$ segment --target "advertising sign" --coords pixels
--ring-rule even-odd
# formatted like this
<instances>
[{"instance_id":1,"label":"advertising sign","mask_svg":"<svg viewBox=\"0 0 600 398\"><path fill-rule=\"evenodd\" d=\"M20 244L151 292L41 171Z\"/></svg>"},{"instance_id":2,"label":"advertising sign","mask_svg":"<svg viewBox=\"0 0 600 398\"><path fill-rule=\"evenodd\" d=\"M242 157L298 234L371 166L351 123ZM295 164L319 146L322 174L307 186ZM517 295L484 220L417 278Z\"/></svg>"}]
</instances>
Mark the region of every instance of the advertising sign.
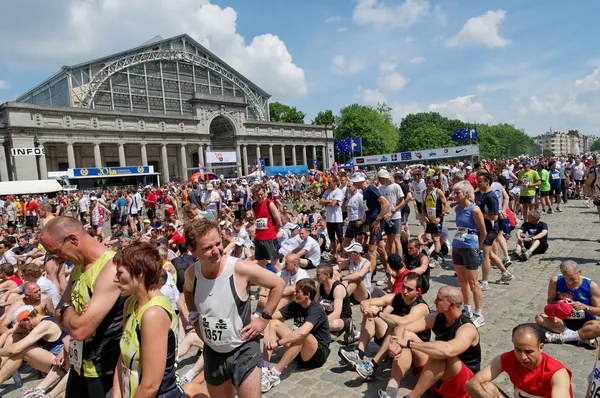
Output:
<instances>
[{"instance_id":1,"label":"advertising sign","mask_svg":"<svg viewBox=\"0 0 600 398\"><path fill-rule=\"evenodd\" d=\"M109 177L133 175L139 175L154 174L154 166L130 166L128 167L117 167L95 168L79 168L69 169L69 177Z\"/></svg>"},{"instance_id":2,"label":"advertising sign","mask_svg":"<svg viewBox=\"0 0 600 398\"><path fill-rule=\"evenodd\" d=\"M207 151L205 154L207 163L237 163L236 155L235 151L228 152L222 151Z\"/></svg>"},{"instance_id":3,"label":"advertising sign","mask_svg":"<svg viewBox=\"0 0 600 398\"><path fill-rule=\"evenodd\" d=\"M22 156L40 156L45 155L45 153L44 148L11 148L11 154L13 157Z\"/></svg>"},{"instance_id":4,"label":"advertising sign","mask_svg":"<svg viewBox=\"0 0 600 398\"><path fill-rule=\"evenodd\" d=\"M427 160L434 160L448 158L464 158L472 156L479 156L479 145L468 145L464 146L441 148L406 152L356 157L353 159L355 165L369 165L391 163Z\"/></svg>"}]
</instances>

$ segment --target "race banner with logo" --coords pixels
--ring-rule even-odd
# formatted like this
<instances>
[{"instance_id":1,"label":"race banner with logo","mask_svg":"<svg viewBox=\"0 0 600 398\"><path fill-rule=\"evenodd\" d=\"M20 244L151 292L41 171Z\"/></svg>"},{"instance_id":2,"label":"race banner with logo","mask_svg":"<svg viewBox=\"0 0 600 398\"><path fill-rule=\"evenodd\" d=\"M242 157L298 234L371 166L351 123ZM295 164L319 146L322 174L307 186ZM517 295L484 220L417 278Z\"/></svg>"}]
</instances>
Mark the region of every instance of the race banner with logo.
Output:
<instances>
[{"instance_id":1,"label":"race banner with logo","mask_svg":"<svg viewBox=\"0 0 600 398\"><path fill-rule=\"evenodd\" d=\"M442 148L396 153L357 157L353 158L353 163L357 166L391 163L410 162L418 162L424 160L434 160L448 158L464 158L472 156L479 156L479 145L468 145L464 146L461 146Z\"/></svg>"},{"instance_id":2,"label":"race banner with logo","mask_svg":"<svg viewBox=\"0 0 600 398\"><path fill-rule=\"evenodd\" d=\"M68 178L74 178L109 177L128 176L143 175L154 174L154 166L128 166L124 167L116 167L94 168L78 168L68 169Z\"/></svg>"},{"instance_id":3,"label":"race banner with logo","mask_svg":"<svg viewBox=\"0 0 600 398\"><path fill-rule=\"evenodd\" d=\"M205 154L207 163L237 163L236 155L235 151L228 152L222 151L207 151Z\"/></svg>"}]
</instances>

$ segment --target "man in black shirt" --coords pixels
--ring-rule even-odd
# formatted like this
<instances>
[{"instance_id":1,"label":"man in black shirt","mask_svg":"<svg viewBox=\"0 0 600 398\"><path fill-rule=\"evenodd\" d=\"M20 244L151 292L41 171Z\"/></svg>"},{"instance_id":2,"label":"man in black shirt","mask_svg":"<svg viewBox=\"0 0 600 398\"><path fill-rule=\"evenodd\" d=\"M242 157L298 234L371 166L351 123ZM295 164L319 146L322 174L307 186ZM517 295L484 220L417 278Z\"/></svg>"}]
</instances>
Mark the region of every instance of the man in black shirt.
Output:
<instances>
[{"instance_id":1,"label":"man in black shirt","mask_svg":"<svg viewBox=\"0 0 600 398\"><path fill-rule=\"evenodd\" d=\"M280 383L281 372L294 360L306 368L319 368L326 362L330 352L329 345L331 341L331 335L327 316L324 309L318 302L314 301L317 291L314 281L310 279L302 279L296 283L295 300L275 312L264 331L263 371L261 385L261 391L265 393ZM285 348L285 352L277 365L269 370L268 366L273 350L281 345ZM293 318L296 329L291 331L282 321Z\"/></svg>"},{"instance_id":2,"label":"man in black shirt","mask_svg":"<svg viewBox=\"0 0 600 398\"><path fill-rule=\"evenodd\" d=\"M413 198L408 182L404 178L404 172L398 172L394 174L394 180L401 188L405 198L405 205L402 209L402 222L403 228L408 231L408 218L410 214L410 208L409 203Z\"/></svg>"},{"instance_id":3,"label":"man in black shirt","mask_svg":"<svg viewBox=\"0 0 600 398\"><path fill-rule=\"evenodd\" d=\"M30 243L30 238L26 235L22 235L19 239L19 243L17 247L12 248L13 253L18 256L21 256L27 253L32 252L35 248L37 252L37 247L31 244Z\"/></svg>"},{"instance_id":4,"label":"man in black shirt","mask_svg":"<svg viewBox=\"0 0 600 398\"><path fill-rule=\"evenodd\" d=\"M544 222L540 222L541 214L538 210L529 213L527 219L519 229L517 229L517 243L516 252L520 259L524 261L528 260L531 255L536 254L542 254L546 252L548 248L548 244L547 240L548 234L548 225Z\"/></svg>"},{"instance_id":5,"label":"man in black shirt","mask_svg":"<svg viewBox=\"0 0 600 398\"><path fill-rule=\"evenodd\" d=\"M436 312L432 312L421 319L405 324L401 323L396 326L394 334L390 339L389 354L394 357L391 378L385 391L380 390L380 397L388 397L397 396L399 383L413 364L419 374L417 383L408 398L420 397L433 387L433 391L445 398L469 397L464 384L480 370L481 358L480 336L477 329L467 314L462 313L463 296L459 287L445 286L439 290L435 300ZM429 329L436 335L436 341L424 341L416 334Z\"/></svg>"}]
</instances>

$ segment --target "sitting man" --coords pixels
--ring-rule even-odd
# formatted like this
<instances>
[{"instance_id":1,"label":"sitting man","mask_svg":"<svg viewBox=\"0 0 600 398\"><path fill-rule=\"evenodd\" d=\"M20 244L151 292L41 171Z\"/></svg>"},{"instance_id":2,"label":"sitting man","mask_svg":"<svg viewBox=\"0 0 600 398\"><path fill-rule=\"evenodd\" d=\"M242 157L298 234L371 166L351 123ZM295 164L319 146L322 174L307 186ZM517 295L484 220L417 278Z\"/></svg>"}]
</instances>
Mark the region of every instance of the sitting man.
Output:
<instances>
[{"instance_id":1,"label":"sitting man","mask_svg":"<svg viewBox=\"0 0 600 398\"><path fill-rule=\"evenodd\" d=\"M359 375L367 380L372 380L377 367L387 355L390 334L398 324L407 323L424 318L429 312L428 306L419 294L421 281L420 275L410 272L404 276L402 283L402 292L397 294L391 294L378 298L372 298L361 302L360 306L363 317L358 348L351 351L340 350L339 355L353 366ZM366 357L365 352L369 342L374 338L375 343L381 347L373 359ZM431 333L430 329L417 334L422 341L429 341Z\"/></svg>"},{"instance_id":2,"label":"sitting man","mask_svg":"<svg viewBox=\"0 0 600 398\"><path fill-rule=\"evenodd\" d=\"M300 262L300 266L305 269L311 269L315 268L320 264L321 256L321 250L318 242L314 238L310 236L308 230L305 228L301 228L299 234L299 239L298 246L292 251L298 254L301 258Z\"/></svg>"},{"instance_id":3,"label":"sitting man","mask_svg":"<svg viewBox=\"0 0 600 398\"><path fill-rule=\"evenodd\" d=\"M600 289L596 283L587 278L582 276L575 262L569 259L560 264L561 275L553 276L549 281L547 303L553 305L564 302L572 306L571 315L565 314L567 318L563 320L558 317L544 314L538 314L535 319L536 323L550 331L545 334L545 342L560 344L567 342L574 342L587 348L594 349L598 346L596 338L600 336L600 321L596 320L600 313Z\"/></svg>"},{"instance_id":4,"label":"sitting man","mask_svg":"<svg viewBox=\"0 0 600 398\"><path fill-rule=\"evenodd\" d=\"M294 301L296 286L297 282L304 279L310 279L310 277L306 270L300 268L300 257L296 254L288 254L285 258L282 270L277 274L285 281L285 287L283 291L282 296L276 309L278 309ZM259 296L259 303L261 303L261 299L266 304L266 296Z\"/></svg>"},{"instance_id":5,"label":"sitting man","mask_svg":"<svg viewBox=\"0 0 600 398\"><path fill-rule=\"evenodd\" d=\"M263 371L261 385L261 391L265 393L280 383L280 376L286 366L295 360L303 367L314 369L324 365L330 353L329 345L332 339L326 314L322 306L314 300L317 292L314 282L310 279L304 279L297 282L294 301L275 312L264 331L264 348ZM275 367L268 369L268 363L273 351L280 345L284 346L285 352ZM281 321L293 318L297 329L291 330Z\"/></svg>"},{"instance_id":6,"label":"sitting man","mask_svg":"<svg viewBox=\"0 0 600 398\"><path fill-rule=\"evenodd\" d=\"M541 341L536 329L526 324L520 324L512 330L512 341L514 350L501 354L492 359L491 363L468 381L466 387L472 398L480 398L508 396L492 383L501 373L506 372L513 384L515 397L573 397L571 386L571 372L561 363L543 352L544 345Z\"/></svg>"},{"instance_id":7,"label":"sitting man","mask_svg":"<svg viewBox=\"0 0 600 398\"><path fill-rule=\"evenodd\" d=\"M424 294L428 292L430 284L430 264L428 255L424 251L420 249L420 243L418 239L408 240L407 249L403 259L407 269L421 275L421 294Z\"/></svg>"},{"instance_id":8,"label":"sitting man","mask_svg":"<svg viewBox=\"0 0 600 398\"><path fill-rule=\"evenodd\" d=\"M10 305L0 320L0 334L7 332L12 320L14 312L22 306L29 305L33 306L39 314L45 315L46 314L54 314L54 306L50 297L42 293L38 283L30 282L25 284L23 292L24 293L23 297Z\"/></svg>"},{"instance_id":9,"label":"sitting man","mask_svg":"<svg viewBox=\"0 0 600 398\"><path fill-rule=\"evenodd\" d=\"M0 352L0 357L6 357L0 369L0 383L6 381L12 374L18 370L24 360L37 370L46 373L50 371L57 356L63 357L63 346L68 340L68 334L59 327L53 316L46 316L40 313L33 306L28 305L18 308L13 315L14 333L10 334Z\"/></svg>"},{"instance_id":10,"label":"sitting man","mask_svg":"<svg viewBox=\"0 0 600 398\"><path fill-rule=\"evenodd\" d=\"M380 390L380 397L397 397L399 383L413 364L419 374L417 383L414 389L407 397L412 398L420 397L431 389L444 398L465 398L470 397L464 384L480 369L481 357L480 337L477 329L468 315L462 312L463 298L462 291L458 287L445 286L440 288L435 299L436 311L427 315L422 319L406 324L399 324L394 331L394 336L390 337L389 354L396 358L392 367L392 376L385 391ZM430 328L436 336L436 342L423 342L416 333L422 332Z\"/></svg>"},{"instance_id":11,"label":"sitting man","mask_svg":"<svg viewBox=\"0 0 600 398\"><path fill-rule=\"evenodd\" d=\"M7 262L0 265L0 278L2 281L0 284L0 292L3 292L15 290L23 284L23 282L20 277L14 274L14 265Z\"/></svg>"},{"instance_id":12,"label":"sitting man","mask_svg":"<svg viewBox=\"0 0 600 398\"><path fill-rule=\"evenodd\" d=\"M337 271L348 269L348 274L340 279L345 286L351 301L357 304L371 297L371 265L370 261L362 257L363 248L360 243L355 242L343 249L347 254L347 259L341 262L338 267Z\"/></svg>"},{"instance_id":13,"label":"sitting man","mask_svg":"<svg viewBox=\"0 0 600 398\"><path fill-rule=\"evenodd\" d=\"M528 214L527 219L517 231L517 240L516 253L522 261L528 260L532 255L545 253L548 248L548 243L547 239L548 235L548 225L544 222L540 222L541 213L537 210Z\"/></svg>"},{"instance_id":14,"label":"sitting man","mask_svg":"<svg viewBox=\"0 0 600 398\"><path fill-rule=\"evenodd\" d=\"M316 296L315 301L321 304L327 314L330 330L334 332L345 331L344 341L346 345L355 341L355 328L352 319L352 312L348 293L343 283L334 278L334 270L332 266L328 264L321 264L317 269L316 276L319 283Z\"/></svg>"}]
</instances>

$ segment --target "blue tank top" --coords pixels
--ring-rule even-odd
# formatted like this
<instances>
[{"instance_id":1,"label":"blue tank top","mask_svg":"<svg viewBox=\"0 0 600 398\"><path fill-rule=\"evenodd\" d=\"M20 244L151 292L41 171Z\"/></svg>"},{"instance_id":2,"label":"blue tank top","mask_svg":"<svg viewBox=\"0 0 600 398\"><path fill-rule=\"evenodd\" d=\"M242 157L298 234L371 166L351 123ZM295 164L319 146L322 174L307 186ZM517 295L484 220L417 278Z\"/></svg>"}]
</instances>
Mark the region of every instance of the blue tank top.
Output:
<instances>
[{"instance_id":1,"label":"blue tank top","mask_svg":"<svg viewBox=\"0 0 600 398\"><path fill-rule=\"evenodd\" d=\"M567 287L564 277L559 274L556 287L556 300L568 300L577 301L589 306L591 305L592 292L591 291L591 280L583 276L581 285L576 290L572 290ZM596 319L596 316L586 313L583 311L572 310L574 311L568 319Z\"/></svg>"},{"instance_id":2,"label":"blue tank top","mask_svg":"<svg viewBox=\"0 0 600 398\"><path fill-rule=\"evenodd\" d=\"M66 337L67 333L63 330L59 338L54 341L49 341L41 339L37 341L37 344L48 351L51 351L56 347L63 344L63 338ZM53 322L56 323L56 321L55 317L51 316L47 316L42 319L42 322L47 321Z\"/></svg>"},{"instance_id":3,"label":"blue tank top","mask_svg":"<svg viewBox=\"0 0 600 398\"><path fill-rule=\"evenodd\" d=\"M452 243L452 248L479 249L479 232L472 215L475 204L471 203L467 208L463 209L461 205L458 205L455 209L457 230Z\"/></svg>"},{"instance_id":4,"label":"blue tank top","mask_svg":"<svg viewBox=\"0 0 600 398\"><path fill-rule=\"evenodd\" d=\"M560 171L556 169L551 169L549 175L550 173L550 182L551 188L556 189L560 189L561 182L560 179Z\"/></svg>"}]
</instances>

